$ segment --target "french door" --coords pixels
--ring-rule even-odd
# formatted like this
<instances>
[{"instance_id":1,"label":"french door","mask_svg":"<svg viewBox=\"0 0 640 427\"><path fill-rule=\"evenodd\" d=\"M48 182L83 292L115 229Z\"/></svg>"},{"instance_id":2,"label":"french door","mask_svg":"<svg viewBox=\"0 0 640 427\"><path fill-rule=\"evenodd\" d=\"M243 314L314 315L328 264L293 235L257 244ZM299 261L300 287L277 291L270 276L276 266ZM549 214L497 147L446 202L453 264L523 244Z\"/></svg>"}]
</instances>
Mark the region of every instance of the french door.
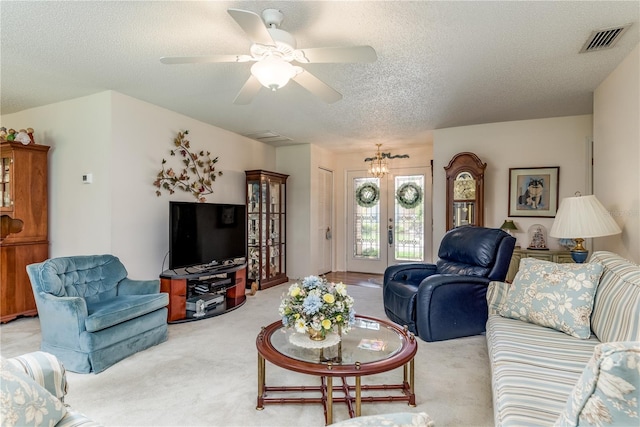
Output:
<instances>
[{"instance_id":1,"label":"french door","mask_svg":"<svg viewBox=\"0 0 640 427\"><path fill-rule=\"evenodd\" d=\"M373 178L363 171L350 171L347 175L347 270L352 271L382 274L386 267L401 262L420 262L431 258L430 250L431 246L431 175L428 167L418 168L392 169L388 175L382 178Z\"/></svg>"}]
</instances>

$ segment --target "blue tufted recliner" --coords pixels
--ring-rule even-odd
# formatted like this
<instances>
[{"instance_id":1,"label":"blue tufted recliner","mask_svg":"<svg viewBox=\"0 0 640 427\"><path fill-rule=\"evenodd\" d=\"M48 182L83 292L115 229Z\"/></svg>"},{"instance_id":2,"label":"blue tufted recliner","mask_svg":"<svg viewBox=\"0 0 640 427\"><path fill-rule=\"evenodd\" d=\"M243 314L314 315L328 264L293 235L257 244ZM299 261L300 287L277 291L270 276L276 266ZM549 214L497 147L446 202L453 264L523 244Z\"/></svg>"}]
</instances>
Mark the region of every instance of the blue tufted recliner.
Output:
<instances>
[{"instance_id":1,"label":"blue tufted recliner","mask_svg":"<svg viewBox=\"0 0 640 427\"><path fill-rule=\"evenodd\" d=\"M486 298L487 287L490 281L503 281L506 276L515 244L515 239L503 230L472 226L465 226L450 230L443 238L438 253L439 260L435 264L417 263L404 263L388 267L385 271L383 286L383 299L385 312L391 320L401 325L405 325L423 340L430 342L480 334L484 332L488 314Z\"/></svg>"},{"instance_id":2,"label":"blue tufted recliner","mask_svg":"<svg viewBox=\"0 0 640 427\"><path fill-rule=\"evenodd\" d=\"M117 257L110 255L57 257L40 263L28 265L27 270L33 289L40 320L42 338L41 349L57 356L68 370L81 373L100 372L130 355L165 341L167 337L167 315L168 295L160 292L159 280L133 280L128 278L126 269Z\"/></svg>"}]
</instances>

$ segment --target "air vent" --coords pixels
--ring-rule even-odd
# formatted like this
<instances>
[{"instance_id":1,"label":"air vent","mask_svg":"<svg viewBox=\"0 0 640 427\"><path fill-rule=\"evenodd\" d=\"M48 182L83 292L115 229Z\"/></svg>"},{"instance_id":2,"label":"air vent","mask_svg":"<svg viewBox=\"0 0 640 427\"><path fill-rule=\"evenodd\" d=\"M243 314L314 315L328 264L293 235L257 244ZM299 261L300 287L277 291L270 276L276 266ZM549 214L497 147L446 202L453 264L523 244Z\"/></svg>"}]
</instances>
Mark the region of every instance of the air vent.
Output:
<instances>
[{"instance_id":1,"label":"air vent","mask_svg":"<svg viewBox=\"0 0 640 427\"><path fill-rule=\"evenodd\" d=\"M280 143L285 143L293 140L292 139L278 134L274 132L270 131L259 131L261 132L256 132L248 134L244 134L244 136L261 142L269 144Z\"/></svg>"},{"instance_id":2,"label":"air vent","mask_svg":"<svg viewBox=\"0 0 640 427\"><path fill-rule=\"evenodd\" d=\"M622 35L632 24L631 23L622 26L605 29L592 32L580 51L580 53L590 52L612 48Z\"/></svg>"}]
</instances>

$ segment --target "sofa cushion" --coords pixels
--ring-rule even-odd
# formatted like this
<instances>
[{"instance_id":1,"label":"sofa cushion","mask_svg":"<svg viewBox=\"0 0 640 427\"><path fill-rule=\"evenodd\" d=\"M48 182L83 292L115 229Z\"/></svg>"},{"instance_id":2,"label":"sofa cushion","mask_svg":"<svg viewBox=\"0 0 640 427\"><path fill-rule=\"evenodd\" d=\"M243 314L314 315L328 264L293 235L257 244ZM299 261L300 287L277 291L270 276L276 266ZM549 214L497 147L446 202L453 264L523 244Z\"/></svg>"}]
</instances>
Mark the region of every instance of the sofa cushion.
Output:
<instances>
[{"instance_id":1,"label":"sofa cushion","mask_svg":"<svg viewBox=\"0 0 640 427\"><path fill-rule=\"evenodd\" d=\"M516 319L559 330L577 338L589 339L591 331L590 320L596 288L604 267L598 263L576 264L561 264L530 258L523 258L513 283L507 295L507 302L499 309L499 314L505 317Z\"/></svg>"},{"instance_id":2,"label":"sofa cushion","mask_svg":"<svg viewBox=\"0 0 640 427\"><path fill-rule=\"evenodd\" d=\"M0 399L2 403L2 426L13 426L49 426L54 425L64 417L67 409L61 401L41 386L37 382L4 358L0 358Z\"/></svg>"},{"instance_id":3,"label":"sofa cushion","mask_svg":"<svg viewBox=\"0 0 640 427\"><path fill-rule=\"evenodd\" d=\"M604 343L596 346L594 353L584 370L579 380L574 387L566 403L565 409L556 422L556 426L640 425L638 414L638 386L640 382L640 342L619 342L615 343Z\"/></svg>"},{"instance_id":4,"label":"sofa cushion","mask_svg":"<svg viewBox=\"0 0 640 427\"><path fill-rule=\"evenodd\" d=\"M88 332L95 332L138 317L162 308L169 304L167 293L160 293L159 294L139 295L129 295L119 296L103 301L87 303L87 307L89 315L85 320L85 327Z\"/></svg>"},{"instance_id":5,"label":"sofa cushion","mask_svg":"<svg viewBox=\"0 0 640 427\"><path fill-rule=\"evenodd\" d=\"M551 426L563 410L568 396L592 354L594 347L600 343L594 336L586 340L574 339L557 330L496 315L489 315L486 334L492 377L493 401L495 426Z\"/></svg>"},{"instance_id":6,"label":"sofa cushion","mask_svg":"<svg viewBox=\"0 0 640 427\"><path fill-rule=\"evenodd\" d=\"M603 265L603 273L596 293L591 323L593 332L602 342L625 341L640 341L640 266L623 258L616 254L604 251L593 252L590 262L596 262Z\"/></svg>"}]
</instances>

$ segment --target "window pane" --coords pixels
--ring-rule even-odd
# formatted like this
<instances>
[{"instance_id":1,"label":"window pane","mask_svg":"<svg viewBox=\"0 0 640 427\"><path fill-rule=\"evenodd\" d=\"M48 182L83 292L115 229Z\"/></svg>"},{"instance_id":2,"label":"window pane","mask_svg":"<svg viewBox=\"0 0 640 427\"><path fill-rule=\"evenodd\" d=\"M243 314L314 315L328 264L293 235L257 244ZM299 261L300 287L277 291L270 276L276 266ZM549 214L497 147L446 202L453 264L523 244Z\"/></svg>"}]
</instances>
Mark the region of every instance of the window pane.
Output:
<instances>
[{"instance_id":1,"label":"window pane","mask_svg":"<svg viewBox=\"0 0 640 427\"><path fill-rule=\"evenodd\" d=\"M378 178L356 178L353 180L354 204L354 243L353 254L354 258L373 259L379 259L380 253L380 191L379 189L380 183Z\"/></svg>"},{"instance_id":2,"label":"window pane","mask_svg":"<svg viewBox=\"0 0 640 427\"><path fill-rule=\"evenodd\" d=\"M409 176L396 176L394 185L395 191L395 239L395 260L418 261L422 261L424 257L424 175L411 175Z\"/></svg>"}]
</instances>

